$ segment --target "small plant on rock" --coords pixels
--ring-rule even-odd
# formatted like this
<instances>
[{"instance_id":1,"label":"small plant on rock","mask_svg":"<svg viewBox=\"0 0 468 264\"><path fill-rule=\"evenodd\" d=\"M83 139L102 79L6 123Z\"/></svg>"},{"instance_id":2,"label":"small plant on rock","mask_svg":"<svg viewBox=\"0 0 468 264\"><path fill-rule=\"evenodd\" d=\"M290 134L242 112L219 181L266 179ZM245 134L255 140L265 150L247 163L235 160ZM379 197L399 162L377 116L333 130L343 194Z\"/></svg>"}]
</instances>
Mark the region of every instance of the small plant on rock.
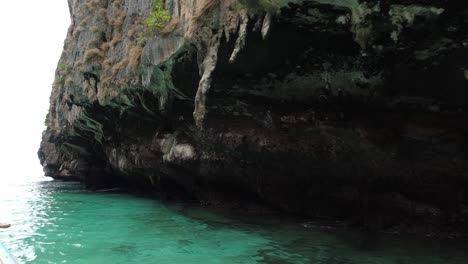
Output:
<instances>
[{"instance_id":1,"label":"small plant on rock","mask_svg":"<svg viewBox=\"0 0 468 264\"><path fill-rule=\"evenodd\" d=\"M137 45L141 47L144 47L146 44L146 38L144 33L142 32L140 32L137 37Z\"/></svg>"},{"instance_id":2,"label":"small plant on rock","mask_svg":"<svg viewBox=\"0 0 468 264\"><path fill-rule=\"evenodd\" d=\"M164 7L162 0L154 0L151 12L150 12L149 16L146 20L146 24L148 28L149 29L154 32L158 32L162 30L170 20L171 18L170 14L169 13Z\"/></svg>"},{"instance_id":3,"label":"small plant on rock","mask_svg":"<svg viewBox=\"0 0 468 264\"><path fill-rule=\"evenodd\" d=\"M70 72L71 68L69 65L65 64L59 64L58 67L59 72L64 75L68 74Z\"/></svg>"},{"instance_id":4,"label":"small plant on rock","mask_svg":"<svg viewBox=\"0 0 468 264\"><path fill-rule=\"evenodd\" d=\"M162 0L154 0L152 8L149 15L146 19L142 24L142 31L137 34L136 40L139 47L144 47L147 41L147 39L152 37L159 33L164 29L171 19L169 12L165 9Z\"/></svg>"}]
</instances>

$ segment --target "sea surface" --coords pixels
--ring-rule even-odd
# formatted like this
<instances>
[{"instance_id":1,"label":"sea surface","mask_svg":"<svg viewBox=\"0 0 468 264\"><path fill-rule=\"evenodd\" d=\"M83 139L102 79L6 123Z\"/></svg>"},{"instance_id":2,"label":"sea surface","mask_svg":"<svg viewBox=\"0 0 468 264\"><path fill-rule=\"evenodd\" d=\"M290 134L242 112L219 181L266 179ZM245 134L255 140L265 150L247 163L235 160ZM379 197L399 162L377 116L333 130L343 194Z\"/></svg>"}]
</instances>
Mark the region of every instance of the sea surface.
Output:
<instances>
[{"instance_id":1,"label":"sea surface","mask_svg":"<svg viewBox=\"0 0 468 264\"><path fill-rule=\"evenodd\" d=\"M266 217L242 217L212 212L205 209L178 203L170 203L126 193L98 193L85 190L79 184L39 178L13 182L0 182L0 222L12 223L12 228L0 230L0 241L8 247L20 263L84 263L88 264L147 263L206 263L294 263L337 264L468 264L468 243L456 239L436 240L432 238L389 235L376 235L295 220Z\"/></svg>"}]
</instances>

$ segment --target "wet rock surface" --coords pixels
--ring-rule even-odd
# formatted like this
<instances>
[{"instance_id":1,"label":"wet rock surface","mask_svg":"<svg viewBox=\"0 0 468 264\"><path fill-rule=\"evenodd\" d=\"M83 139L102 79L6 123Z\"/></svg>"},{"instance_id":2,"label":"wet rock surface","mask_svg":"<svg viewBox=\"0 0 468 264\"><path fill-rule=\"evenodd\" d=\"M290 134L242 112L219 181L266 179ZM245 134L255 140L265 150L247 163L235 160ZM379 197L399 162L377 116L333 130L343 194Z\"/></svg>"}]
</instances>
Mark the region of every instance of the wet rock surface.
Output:
<instances>
[{"instance_id":1,"label":"wet rock surface","mask_svg":"<svg viewBox=\"0 0 468 264\"><path fill-rule=\"evenodd\" d=\"M468 4L450 1L361 1L355 0L281 1L276 5L265 6L255 1L198 1L168 0L163 4L173 18L159 34L146 37L144 45L138 41L153 2L149 0L127 1L69 0L72 20L58 68L51 98L51 105L39 154L46 175L59 179L80 180L91 188L120 184L133 184L168 196L200 200L204 204L247 206L255 201L292 213L315 217L343 217L387 227L408 222L426 223L430 225L463 224L468 220L468 127L467 123L468 87Z\"/></svg>"}]
</instances>

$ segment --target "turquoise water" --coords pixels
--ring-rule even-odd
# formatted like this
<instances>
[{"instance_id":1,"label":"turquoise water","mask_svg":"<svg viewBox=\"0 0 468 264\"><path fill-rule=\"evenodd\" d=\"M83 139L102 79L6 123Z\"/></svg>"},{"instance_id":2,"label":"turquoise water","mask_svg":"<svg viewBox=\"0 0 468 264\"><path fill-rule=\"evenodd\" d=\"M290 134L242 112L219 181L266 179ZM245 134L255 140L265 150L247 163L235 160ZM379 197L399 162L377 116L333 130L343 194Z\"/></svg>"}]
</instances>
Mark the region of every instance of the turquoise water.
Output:
<instances>
[{"instance_id":1,"label":"turquoise water","mask_svg":"<svg viewBox=\"0 0 468 264\"><path fill-rule=\"evenodd\" d=\"M303 263L326 264L414 264L436 264L468 263L468 244L457 240L439 241L427 238L416 238L386 235L370 235L318 225L305 224L298 221L266 218L226 216L183 204L171 204L129 194L95 193L84 190L77 184L43 180L36 180L23 183L1 184L0 189L0 222L12 223L12 228L0 230L0 239L22 263L194 263Z\"/></svg>"}]
</instances>

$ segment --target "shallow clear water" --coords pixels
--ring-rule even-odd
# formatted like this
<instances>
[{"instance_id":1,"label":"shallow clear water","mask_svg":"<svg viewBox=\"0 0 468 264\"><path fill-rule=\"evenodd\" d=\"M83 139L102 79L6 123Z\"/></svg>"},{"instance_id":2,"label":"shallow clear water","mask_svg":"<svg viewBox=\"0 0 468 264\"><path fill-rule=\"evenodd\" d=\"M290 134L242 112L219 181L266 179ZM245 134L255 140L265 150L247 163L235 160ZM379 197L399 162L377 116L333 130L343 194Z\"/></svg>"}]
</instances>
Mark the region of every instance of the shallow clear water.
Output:
<instances>
[{"instance_id":1,"label":"shallow clear water","mask_svg":"<svg viewBox=\"0 0 468 264\"><path fill-rule=\"evenodd\" d=\"M28 263L184 263L303 263L326 264L411 264L415 263L428 264L468 263L468 244L458 240L439 241L426 238L416 238L385 235L379 236L304 224L292 220L262 219L258 217L242 218L217 214L180 204L169 204L129 194L93 193L82 189L78 184L42 180L23 183L3 183L0 187L0 222L12 223L12 228L0 230L0 239L21 262Z\"/></svg>"}]
</instances>

